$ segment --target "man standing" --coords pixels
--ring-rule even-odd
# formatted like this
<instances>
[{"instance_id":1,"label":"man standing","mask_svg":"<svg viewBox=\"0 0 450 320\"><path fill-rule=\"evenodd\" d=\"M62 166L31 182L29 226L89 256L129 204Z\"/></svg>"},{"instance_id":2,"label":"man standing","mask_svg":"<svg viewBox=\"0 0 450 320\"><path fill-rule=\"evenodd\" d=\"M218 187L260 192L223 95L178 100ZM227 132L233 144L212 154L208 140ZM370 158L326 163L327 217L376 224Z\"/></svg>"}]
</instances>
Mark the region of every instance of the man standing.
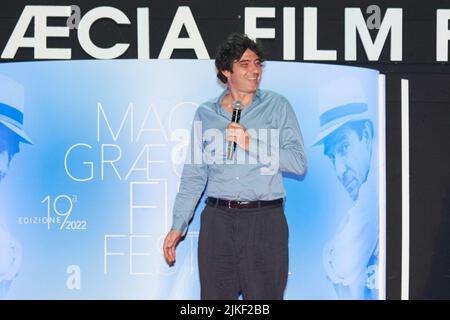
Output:
<instances>
[{"instance_id":1,"label":"man standing","mask_svg":"<svg viewBox=\"0 0 450 320\"><path fill-rule=\"evenodd\" d=\"M338 299L376 299L378 295L378 285L377 281L378 271L378 200L376 159L373 153L375 148L374 129L369 113L368 106L361 94L357 79L340 79L339 83L345 83L346 89L341 86L330 86L331 92L322 92L324 101L330 97L339 103L331 105L322 101L320 119L321 130L313 145L324 145L324 153L332 163L338 179L346 190L353 202L353 206L343 218L333 238L326 243L323 252L323 260L324 268L328 278L333 283Z\"/></svg>"},{"instance_id":2,"label":"man standing","mask_svg":"<svg viewBox=\"0 0 450 320\"><path fill-rule=\"evenodd\" d=\"M231 34L216 55L217 78L228 87L219 97L202 104L197 110L194 119L190 154L194 154L194 163L185 162L179 191L176 197L173 212L173 225L164 241L164 254L169 264L175 261L175 248L187 229L197 204L206 186L207 204L201 215L198 255L202 299L237 299L242 292L244 299L282 299L287 282L288 268L288 230L283 203L285 195L281 172L290 172L297 175L305 175L307 163L301 131L295 114L287 99L274 92L258 89L262 74L262 51L256 43L243 34ZM228 141L235 142L237 146L232 162L227 157L226 146ZM233 109L238 104L243 106L239 123L231 122Z\"/></svg>"},{"instance_id":3,"label":"man standing","mask_svg":"<svg viewBox=\"0 0 450 320\"><path fill-rule=\"evenodd\" d=\"M8 171L12 159L19 151L19 142L31 144L31 141L23 130L23 110L24 96L23 87L16 82L6 77L0 75L0 182L4 179ZM8 289L12 281L17 274L21 261L21 248L19 244L8 231L3 221L4 208L0 207L0 298L5 297Z\"/></svg>"}]
</instances>

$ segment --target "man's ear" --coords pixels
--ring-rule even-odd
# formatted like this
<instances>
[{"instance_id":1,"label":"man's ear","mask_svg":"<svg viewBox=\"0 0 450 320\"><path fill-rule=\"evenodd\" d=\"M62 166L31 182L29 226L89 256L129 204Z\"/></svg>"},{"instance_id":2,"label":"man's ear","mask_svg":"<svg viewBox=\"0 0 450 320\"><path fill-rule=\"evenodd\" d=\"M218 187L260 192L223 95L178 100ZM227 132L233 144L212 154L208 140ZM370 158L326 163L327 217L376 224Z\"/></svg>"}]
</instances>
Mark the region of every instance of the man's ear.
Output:
<instances>
[{"instance_id":1,"label":"man's ear","mask_svg":"<svg viewBox=\"0 0 450 320\"><path fill-rule=\"evenodd\" d=\"M231 72L227 70L223 70L221 71L224 76L228 79L230 78L231 74Z\"/></svg>"},{"instance_id":2,"label":"man's ear","mask_svg":"<svg viewBox=\"0 0 450 320\"><path fill-rule=\"evenodd\" d=\"M8 153L9 157L9 161L11 161L14 156L18 153L20 152L20 143L19 139L12 139L9 143Z\"/></svg>"},{"instance_id":3,"label":"man's ear","mask_svg":"<svg viewBox=\"0 0 450 320\"><path fill-rule=\"evenodd\" d=\"M371 147L372 142L373 138L373 131L371 123L369 121L365 121L362 134L362 139L366 144L369 147Z\"/></svg>"}]
</instances>

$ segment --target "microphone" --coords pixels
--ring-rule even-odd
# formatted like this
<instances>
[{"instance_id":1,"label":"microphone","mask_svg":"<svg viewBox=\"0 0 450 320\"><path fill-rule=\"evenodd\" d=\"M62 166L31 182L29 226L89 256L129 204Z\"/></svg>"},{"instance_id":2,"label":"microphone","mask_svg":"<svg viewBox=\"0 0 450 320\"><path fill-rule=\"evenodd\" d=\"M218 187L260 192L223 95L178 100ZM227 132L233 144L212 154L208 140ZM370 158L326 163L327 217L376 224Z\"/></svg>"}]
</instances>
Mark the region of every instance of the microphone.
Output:
<instances>
[{"instance_id":1,"label":"microphone","mask_svg":"<svg viewBox=\"0 0 450 320\"><path fill-rule=\"evenodd\" d=\"M232 118L231 122L239 123L241 112L244 106L243 105L241 101L237 100L235 100L232 104L233 109ZM228 141L227 152L227 158L228 160L232 160L234 156L234 153L236 149L236 142L230 141Z\"/></svg>"}]
</instances>

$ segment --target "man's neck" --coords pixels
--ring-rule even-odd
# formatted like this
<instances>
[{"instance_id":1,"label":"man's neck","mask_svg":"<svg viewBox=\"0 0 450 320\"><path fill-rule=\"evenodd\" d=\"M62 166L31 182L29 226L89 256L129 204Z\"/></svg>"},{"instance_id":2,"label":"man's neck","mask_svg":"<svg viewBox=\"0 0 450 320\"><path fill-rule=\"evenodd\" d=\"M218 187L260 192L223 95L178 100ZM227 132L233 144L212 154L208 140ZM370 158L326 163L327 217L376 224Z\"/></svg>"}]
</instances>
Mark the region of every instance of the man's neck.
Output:
<instances>
[{"instance_id":1,"label":"man's neck","mask_svg":"<svg viewBox=\"0 0 450 320\"><path fill-rule=\"evenodd\" d=\"M231 112L232 110L232 103L237 100L238 100L243 104L244 108L248 107L251 103L252 102L255 95L255 93L246 93L234 92L230 90L228 94L224 97L222 101L222 105L227 111Z\"/></svg>"},{"instance_id":2,"label":"man's neck","mask_svg":"<svg viewBox=\"0 0 450 320\"><path fill-rule=\"evenodd\" d=\"M235 90L233 90L229 88L229 94L231 101L235 101L238 100L245 106L243 107L248 107L251 103L256 93L257 92L252 92L250 93L246 92L242 92Z\"/></svg>"}]
</instances>

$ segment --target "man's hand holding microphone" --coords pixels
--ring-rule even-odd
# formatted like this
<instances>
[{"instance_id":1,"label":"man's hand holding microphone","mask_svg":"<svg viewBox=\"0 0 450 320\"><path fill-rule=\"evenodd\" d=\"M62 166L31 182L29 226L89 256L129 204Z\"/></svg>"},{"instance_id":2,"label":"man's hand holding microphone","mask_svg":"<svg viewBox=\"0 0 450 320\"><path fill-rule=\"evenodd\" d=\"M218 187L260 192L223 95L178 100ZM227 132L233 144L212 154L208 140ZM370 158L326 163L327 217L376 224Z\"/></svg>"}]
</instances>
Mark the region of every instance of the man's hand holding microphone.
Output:
<instances>
[{"instance_id":1,"label":"man's hand holding microphone","mask_svg":"<svg viewBox=\"0 0 450 320\"><path fill-rule=\"evenodd\" d=\"M236 145L239 145L243 150L248 150L250 141L250 138L247 132L245 127L239 124L241 112L244 107L242 103L238 99L232 103L233 112L232 115L232 119L231 123L227 126L226 138L228 142L227 151L227 159L231 161L234 157L234 154L236 149Z\"/></svg>"}]
</instances>

